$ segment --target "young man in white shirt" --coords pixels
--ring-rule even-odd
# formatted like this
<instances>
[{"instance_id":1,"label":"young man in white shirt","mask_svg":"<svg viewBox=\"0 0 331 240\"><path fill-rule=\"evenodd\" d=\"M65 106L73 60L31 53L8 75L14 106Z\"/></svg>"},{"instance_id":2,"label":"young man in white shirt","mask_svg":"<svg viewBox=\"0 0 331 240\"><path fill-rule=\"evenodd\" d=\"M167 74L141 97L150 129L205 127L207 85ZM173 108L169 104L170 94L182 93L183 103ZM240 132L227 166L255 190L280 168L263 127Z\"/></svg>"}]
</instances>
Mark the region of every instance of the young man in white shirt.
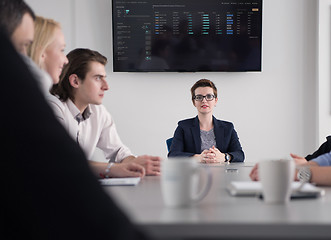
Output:
<instances>
[{"instance_id":1,"label":"young man in white shirt","mask_svg":"<svg viewBox=\"0 0 331 240\"><path fill-rule=\"evenodd\" d=\"M67 55L69 62L64 68L60 78L60 82L52 88L52 94L58 97L62 101L50 101L56 115L71 135L82 148L90 161L93 169L102 175L104 170L111 166L107 163L96 162L91 160L96 147L101 149L109 163L126 163L131 162L136 163L144 167L147 175L160 175L160 164L161 158L147 155L137 157L133 156L130 150L121 141L118 135L113 119L102 103L105 91L109 89L106 79L106 75L105 66L107 62L107 58L95 51L87 49L75 49Z\"/></svg>"}]
</instances>

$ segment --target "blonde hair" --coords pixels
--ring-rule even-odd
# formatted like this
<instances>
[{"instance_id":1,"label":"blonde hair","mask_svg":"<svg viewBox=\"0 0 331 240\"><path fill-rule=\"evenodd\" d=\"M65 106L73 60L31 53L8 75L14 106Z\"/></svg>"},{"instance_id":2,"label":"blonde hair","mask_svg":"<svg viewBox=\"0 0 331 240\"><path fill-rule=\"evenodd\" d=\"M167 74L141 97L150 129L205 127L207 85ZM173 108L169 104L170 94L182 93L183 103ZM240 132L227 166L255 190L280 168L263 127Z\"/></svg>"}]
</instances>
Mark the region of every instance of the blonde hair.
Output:
<instances>
[{"instance_id":1,"label":"blonde hair","mask_svg":"<svg viewBox=\"0 0 331 240\"><path fill-rule=\"evenodd\" d=\"M32 44L29 46L28 51L28 55L40 68L41 66L41 56L49 45L53 42L54 38L54 33L57 28L61 28L61 24L51 19L44 18L39 16L37 16L34 24L35 28L34 40Z\"/></svg>"}]
</instances>

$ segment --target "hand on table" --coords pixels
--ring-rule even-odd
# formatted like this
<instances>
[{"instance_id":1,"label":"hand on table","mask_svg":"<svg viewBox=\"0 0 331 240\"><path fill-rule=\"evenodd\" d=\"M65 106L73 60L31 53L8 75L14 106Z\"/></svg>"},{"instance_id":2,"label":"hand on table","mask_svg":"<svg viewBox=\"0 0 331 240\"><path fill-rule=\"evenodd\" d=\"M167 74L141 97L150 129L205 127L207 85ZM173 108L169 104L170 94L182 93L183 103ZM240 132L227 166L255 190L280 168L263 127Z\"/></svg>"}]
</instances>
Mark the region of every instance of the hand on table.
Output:
<instances>
[{"instance_id":1,"label":"hand on table","mask_svg":"<svg viewBox=\"0 0 331 240\"><path fill-rule=\"evenodd\" d=\"M302 165L307 164L308 161L304 158L297 155L290 153L291 157L295 160L295 164L298 165ZM249 177L250 175L250 178L254 181L259 181L258 168L258 164L256 164L251 171Z\"/></svg>"},{"instance_id":2,"label":"hand on table","mask_svg":"<svg viewBox=\"0 0 331 240\"><path fill-rule=\"evenodd\" d=\"M304 158L295 154L292 154L291 152L290 156L294 159L296 165L302 165L307 164L308 161Z\"/></svg>"},{"instance_id":3,"label":"hand on table","mask_svg":"<svg viewBox=\"0 0 331 240\"><path fill-rule=\"evenodd\" d=\"M255 165L251 171L249 175L251 179L251 180L255 181L259 181L258 170L258 164L255 164Z\"/></svg>"},{"instance_id":4,"label":"hand on table","mask_svg":"<svg viewBox=\"0 0 331 240\"><path fill-rule=\"evenodd\" d=\"M147 175L159 176L161 171L161 165L160 167L161 159L161 158L156 156L142 155L143 156L139 156L133 159L132 162L136 163L144 167Z\"/></svg>"},{"instance_id":5,"label":"hand on table","mask_svg":"<svg viewBox=\"0 0 331 240\"><path fill-rule=\"evenodd\" d=\"M110 177L139 177L143 178L145 175L145 169L141 166L138 164L131 162L127 162L129 163L115 163L110 169L109 173Z\"/></svg>"}]
</instances>

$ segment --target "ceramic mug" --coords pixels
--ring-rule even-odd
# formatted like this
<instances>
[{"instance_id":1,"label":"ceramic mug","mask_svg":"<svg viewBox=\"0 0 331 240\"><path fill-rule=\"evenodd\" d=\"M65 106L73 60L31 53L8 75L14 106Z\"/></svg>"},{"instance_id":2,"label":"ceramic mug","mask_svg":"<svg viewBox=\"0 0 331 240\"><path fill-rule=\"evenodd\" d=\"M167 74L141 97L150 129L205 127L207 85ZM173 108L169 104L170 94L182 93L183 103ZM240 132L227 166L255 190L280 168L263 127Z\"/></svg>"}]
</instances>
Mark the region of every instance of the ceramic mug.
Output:
<instances>
[{"instance_id":1,"label":"ceramic mug","mask_svg":"<svg viewBox=\"0 0 331 240\"><path fill-rule=\"evenodd\" d=\"M289 201L290 199L292 183L294 180L295 164L293 160L287 159L280 159L276 160L264 160L259 163L259 175L262 185L263 198L266 203L276 203L283 204Z\"/></svg>"},{"instance_id":2,"label":"ceramic mug","mask_svg":"<svg viewBox=\"0 0 331 240\"><path fill-rule=\"evenodd\" d=\"M209 191L212 183L212 176L209 167L203 167L199 164L195 158L169 158L161 162L161 186L163 198L166 205L172 207L177 207L188 206L203 199ZM201 179L201 174L204 170L207 176L207 180L202 188L198 194L199 186Z\"/></svg>"}]
</instances>

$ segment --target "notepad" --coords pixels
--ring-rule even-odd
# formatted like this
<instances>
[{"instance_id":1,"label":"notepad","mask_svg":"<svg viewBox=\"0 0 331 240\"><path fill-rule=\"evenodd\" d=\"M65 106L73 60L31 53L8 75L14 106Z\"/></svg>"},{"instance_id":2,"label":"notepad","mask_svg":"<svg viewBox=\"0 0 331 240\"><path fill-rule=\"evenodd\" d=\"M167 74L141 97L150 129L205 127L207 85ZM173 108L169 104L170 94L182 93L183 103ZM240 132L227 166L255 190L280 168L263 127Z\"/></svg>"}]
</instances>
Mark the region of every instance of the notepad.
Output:
<instances>
[{"instance_id":1,"label":"notepad","mask_svg":"<svg viewBox=\"0 0 331 240\"><path fill-rule=\"evenodd\" d=\"M262 192L262 186L261 182L249 181L232 181L227 187L227 189L231 195L236 196L256 196L261 194ZM313 185L309 183L305 183L302 188L301 187L300 193L316 193L316 197L322 196L326 193L325 192L324 190ZM293 182L292 187L293 195L299 187L301 183L299 182Z\"/></svg>"},{"instance_id":2,"label":"notepad","mask_svg":"<svg viewBox=\"0 0 331 240\"><path fill-rule=\"evenodd\" d=\"M140 182L141 178L139 177L134 177L130 178L113 178L99 179L99 182L102 184L100 185L115 186L134 186L138 184Z\"/></svg>"}]
</instances>

